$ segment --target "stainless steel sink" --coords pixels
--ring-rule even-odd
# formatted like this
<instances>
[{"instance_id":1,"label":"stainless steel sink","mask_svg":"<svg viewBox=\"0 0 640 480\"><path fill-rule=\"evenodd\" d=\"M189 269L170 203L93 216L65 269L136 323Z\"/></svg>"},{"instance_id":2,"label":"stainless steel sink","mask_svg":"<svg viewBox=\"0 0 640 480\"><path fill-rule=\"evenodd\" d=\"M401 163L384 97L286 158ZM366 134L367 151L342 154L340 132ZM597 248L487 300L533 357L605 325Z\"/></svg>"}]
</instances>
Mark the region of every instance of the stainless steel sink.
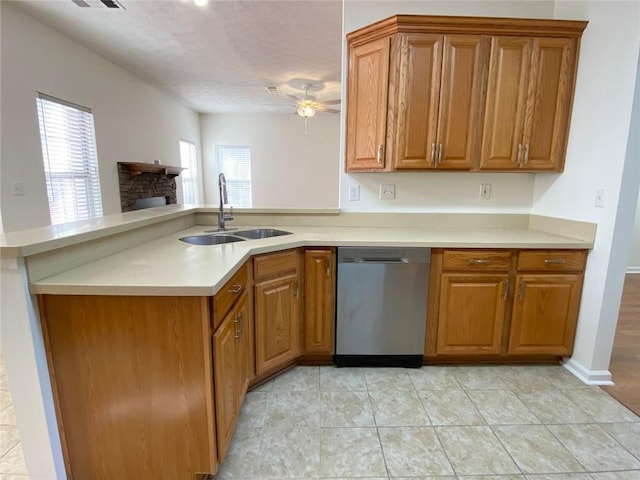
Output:
<instances>
[{"instance_id":1,"label":"stainless steel sink","mask_svg":"<svg viewBox=\"0 0 640 480\"><path fill-rule=\"evenodd\" d=\"M234 232L232 235L242 237L248 239L261 239L279 236L292 234L292 232L268 228L258 228L256 229L246 230Z\"/></svg>"},{"instance_id":2,"label":"stainless steel sink","mask_svg":"<svg viewBox=\"0 0 640 480\"><path fill-rule=\"evenodd\" d=\"M242 238L230 235L196 235L192 236L183 237L179 239L184 242L196 245L214 245L223 244L241 241L245 241L245 238Z\"/></svg>"}]
</instances>

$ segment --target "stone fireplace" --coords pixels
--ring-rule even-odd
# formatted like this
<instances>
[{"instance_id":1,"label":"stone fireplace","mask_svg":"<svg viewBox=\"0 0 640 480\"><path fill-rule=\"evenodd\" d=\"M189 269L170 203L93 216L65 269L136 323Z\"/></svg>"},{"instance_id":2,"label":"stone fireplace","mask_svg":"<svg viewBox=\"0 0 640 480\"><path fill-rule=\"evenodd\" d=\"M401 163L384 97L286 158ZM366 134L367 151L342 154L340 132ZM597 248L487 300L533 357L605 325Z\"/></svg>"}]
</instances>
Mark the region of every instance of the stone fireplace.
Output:
<instances>
[{"instance_id":1,"label":"stone fireplace","mask_svg":"<svg viewBox=\"0 0 640 480\"><path fill-rule=\"evenodd\" d=\"M178 167L166 166L153 164L118 162L118 167L121 207L122 212L166 204L177 204L176 183L175 179L182 169ZM161 202L163 197L165 201Z\"/></svg>"}]
</instances>

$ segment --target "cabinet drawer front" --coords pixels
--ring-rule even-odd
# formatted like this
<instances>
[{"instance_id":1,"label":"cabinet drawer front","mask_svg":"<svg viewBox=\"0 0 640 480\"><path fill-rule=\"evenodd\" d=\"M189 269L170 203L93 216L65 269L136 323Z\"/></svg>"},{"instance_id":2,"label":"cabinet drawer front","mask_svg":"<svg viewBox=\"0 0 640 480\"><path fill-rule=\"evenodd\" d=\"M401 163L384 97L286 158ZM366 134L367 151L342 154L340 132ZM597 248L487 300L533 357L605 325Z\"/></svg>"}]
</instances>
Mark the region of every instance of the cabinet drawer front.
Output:
<instances>
[{"instance_id":1,"label":"cabinet drawer front","mask_svg":"<svg viewBox=\"0 0 640 480\"><path fill-rule=\"evenodd\" d=\"M511 251L468 250L445 250L443 254L443 269L446 270L493 271L508 271L510 267L511 257Z\"/></svg>"},{"instance_id":2,"label":"cabinet drawer front","mask_svg":"<svg viewBox=\"0 0 640 480\"><path fill-rule=\"evenodd\" d=\"M519 253L517 269L522 270L547 271L580 271L585 269L586 250L544 250L542 251L524 251Z\"/></svg>"},{"instance_id":3,"label":"cabinet drawer front","mask_svg":"<svg viewBox=\"0 0 640 480\"><path fill-rule=\"evenodd\" d=\"M245 263L233 276L214 297L213 302L213 329L216 330L229 310L246 289L248 280L247 267Z\"/></svg>"},{"instance_id":4,"label":"cabinet drawer front","mask_svg":"<svg viewBox=\"0 0 640 480\"><path fill-rule=\"evenodd\" d=\"M260 256L254 258L254 276L255 280L258 280L296 270L297 268L297 250L288 250L283 252L268 254Z\"/></svg>"}]
</instances>

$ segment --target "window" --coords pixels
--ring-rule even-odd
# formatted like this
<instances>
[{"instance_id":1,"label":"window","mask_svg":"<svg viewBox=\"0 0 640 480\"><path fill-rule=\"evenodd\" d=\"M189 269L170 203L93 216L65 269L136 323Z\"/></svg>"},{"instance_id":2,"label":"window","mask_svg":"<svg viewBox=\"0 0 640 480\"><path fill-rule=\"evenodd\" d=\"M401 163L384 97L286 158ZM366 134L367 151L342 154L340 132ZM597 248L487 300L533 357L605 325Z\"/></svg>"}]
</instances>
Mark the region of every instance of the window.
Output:
<instances>
[{"instance_id":1,"label":"window","mask_svg":"<svg viewBox=\"0 0 640 480\"><path fill-rule=\"evenodd\" d=\"M37 106L50 215L52 225L94 217L102 215L102 207L94 127L94 119L90 109L38 93Z\"/></svg>"},{"instance_id":2,"label":"window","mask_svg":"<svg viewBox=\"0 0 640 480\"><path fill-rule=\"evenodd\" d=\"M251 171L250 148L243 146L221 146L219 145L215 147L216 168L218 173L224 173L226 178L228 197L228 203L235 207L251 207L252 203L251 196Z\"/></svg>"},{"instance_id":3,"label":"window","mask_svg":"<svg viewBox=\"0 0 640 480\"><path fill-rule=\"evenodd\" d=\"M200 186L199 174L198 170L196 154L196 147L194 143L180 140L180 150L181 166L186 169L182 171L181 175L183 191L183 204L196 204L201 203Z\"/></svg>"}]
</instances>

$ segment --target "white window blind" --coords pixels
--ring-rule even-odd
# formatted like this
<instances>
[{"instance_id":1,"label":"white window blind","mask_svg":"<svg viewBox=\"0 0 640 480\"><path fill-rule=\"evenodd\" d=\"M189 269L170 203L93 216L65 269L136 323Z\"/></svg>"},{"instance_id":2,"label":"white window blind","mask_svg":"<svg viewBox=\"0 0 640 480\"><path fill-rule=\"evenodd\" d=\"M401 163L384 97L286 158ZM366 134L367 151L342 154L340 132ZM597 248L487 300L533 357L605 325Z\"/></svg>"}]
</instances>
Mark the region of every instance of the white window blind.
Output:
<instances>
[{"instance_id":1,"label":"white window blind","mask_svg":"<svg viewBox=\"0 0 640 480\"><path fill-rule=\"evenodd\" d=\"M235 207L251 207L252 203L251 196L251 171L250 148L245 146L227 146L217 145L215 148L216 168L218 173L224 173L227 184L228 200L229 204Z\"/></svg>"},{"instance_id":2,"label":"white window blind","mask_svg":"<svg viewBox=\"0 0 640 480\"><path fill-rule=\"evenodd\" d=\"M102 207L94 126L94 119L90 109L39 93L37 100L37 107L50 214L52 225L94 217L102 215Z\"/></svg>"},{"instance_id":3,"label":"white window blind","mask_svg":"<svg viewBox=\"0 0 640 480\"><path fill-rule=\"evenodd\" d=\"M186 169L182 171L181 175L183 190L183 204L196 204L200 203L200 185L199 172L197 164L196 151L196 147L194 143L180 140L180 150L181 166Z\"/></svg>"}]
</instances>

